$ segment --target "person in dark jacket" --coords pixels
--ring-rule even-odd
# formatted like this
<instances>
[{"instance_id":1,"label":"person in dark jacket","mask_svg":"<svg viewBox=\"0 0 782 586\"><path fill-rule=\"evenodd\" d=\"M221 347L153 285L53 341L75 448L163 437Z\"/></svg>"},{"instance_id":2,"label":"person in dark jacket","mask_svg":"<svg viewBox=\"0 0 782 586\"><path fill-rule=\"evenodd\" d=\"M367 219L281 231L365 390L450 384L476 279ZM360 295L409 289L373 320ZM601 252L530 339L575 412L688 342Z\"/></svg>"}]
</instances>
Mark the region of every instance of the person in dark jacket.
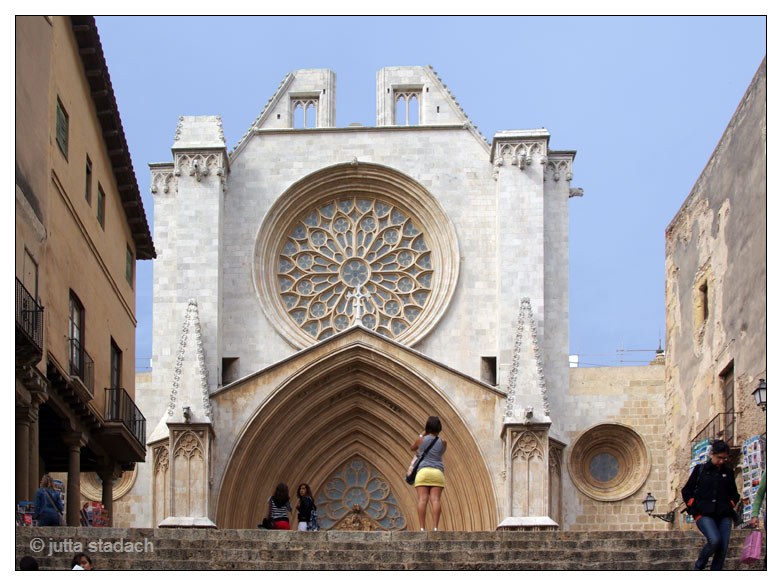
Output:
<instances>
[{"instance_id":1,"label":"person in dark jacket","mask_svg":"<svg viewBox=\"0 0 782 586\"><path fill-rule=\"evenodd\" d=\"M731 530L736 518L735 508L741 499L736 486L734 471L726 464L729 456L729 446L723 440L716 440L711 447L710 460L695 467L682 491L683 500L687 506L688 512L694 516L696 524L707 540L695 564L694 569L703 571L712 555L711 570L722 570L729 545Z\"/></svg>"},{"instance_id":2,"label":"person in dark jacket","mask_svg":"<svg viewBox=\"0 0 782 586\"><path fill-rule=\"evenodd\" d=\"M311 489L307 483L300 484L297 492L299 499L295 509L298 511L298 522L297 529L300 531L307 531L313 510L317 509L312 494Z\"/></svg>"},{"instance_id":3,"label":"person in dark jacket","mask_svg":"<svg viewBox=\"0 0 782 586\"><path fill-rule=\"evenodd\" d=\"M34 503L35 513L34 518L37 520L38 526L59 526L61 515L63 512L63 505L59 491L55 490L51 477L47 473L41 477L40 487L36 491L34 499Z\"/></svg>"}]
</instances>

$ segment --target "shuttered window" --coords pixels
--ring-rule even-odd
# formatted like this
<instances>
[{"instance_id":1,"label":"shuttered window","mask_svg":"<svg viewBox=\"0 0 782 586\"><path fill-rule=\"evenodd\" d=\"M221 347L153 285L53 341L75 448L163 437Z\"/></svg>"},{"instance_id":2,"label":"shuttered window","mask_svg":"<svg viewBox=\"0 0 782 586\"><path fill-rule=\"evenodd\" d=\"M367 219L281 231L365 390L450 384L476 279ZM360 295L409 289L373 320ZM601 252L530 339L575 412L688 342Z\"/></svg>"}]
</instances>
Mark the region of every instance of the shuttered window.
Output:
<instances>
[{"instance_id":1,"label":"shuttered window","mask_svg":"<svg viewBox=\"0 0 782 586\"><path fill-rule=\"evenodd\" d=\"M58 97L56 112L56 140L59 147L63 154L67 160L68 154L68 145L69 123L68 115Z\"/></svg>"}]
</instances>

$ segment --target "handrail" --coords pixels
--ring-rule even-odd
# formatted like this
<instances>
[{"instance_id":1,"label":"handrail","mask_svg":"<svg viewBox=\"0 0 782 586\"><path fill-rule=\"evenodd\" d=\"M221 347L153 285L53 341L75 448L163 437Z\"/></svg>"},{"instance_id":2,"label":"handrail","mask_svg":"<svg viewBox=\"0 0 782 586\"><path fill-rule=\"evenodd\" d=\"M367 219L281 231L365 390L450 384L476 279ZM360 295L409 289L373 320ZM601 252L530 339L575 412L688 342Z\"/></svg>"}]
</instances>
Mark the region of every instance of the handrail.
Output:
<instances>
[{"instance_id":1,"label":"handrail","mask_svg":"<svg viewBox=\"0 0 782 586\"><path fill-rule=\"evenodd\" d=\"M121 422L143 447L146 443L146 419L138 408L133 400L124 388L118 387L116 388L106 388L105 415L104 417L106 421L112 421Z\"/></svg>"}]
</instances>

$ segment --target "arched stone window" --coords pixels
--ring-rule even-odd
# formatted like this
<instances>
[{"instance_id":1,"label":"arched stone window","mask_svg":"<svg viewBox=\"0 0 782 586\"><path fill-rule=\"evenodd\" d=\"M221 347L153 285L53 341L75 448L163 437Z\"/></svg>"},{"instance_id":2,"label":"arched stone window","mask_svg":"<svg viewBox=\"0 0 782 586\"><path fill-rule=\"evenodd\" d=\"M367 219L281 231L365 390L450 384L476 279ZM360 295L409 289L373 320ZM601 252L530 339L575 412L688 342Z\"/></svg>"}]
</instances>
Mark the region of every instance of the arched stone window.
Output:
<instances>
[{"instance_id":1,"label":"arched stone window","mask_svg":"<svg viewBox=\"0 0 782 586\"><path fill-rule=\"evenodd\" d=\"M416 90L396 91L394 95L395 101L395 124L402 126L415 126L420 124L420 111L421 89Z\"/></svg>"}]
</instances>

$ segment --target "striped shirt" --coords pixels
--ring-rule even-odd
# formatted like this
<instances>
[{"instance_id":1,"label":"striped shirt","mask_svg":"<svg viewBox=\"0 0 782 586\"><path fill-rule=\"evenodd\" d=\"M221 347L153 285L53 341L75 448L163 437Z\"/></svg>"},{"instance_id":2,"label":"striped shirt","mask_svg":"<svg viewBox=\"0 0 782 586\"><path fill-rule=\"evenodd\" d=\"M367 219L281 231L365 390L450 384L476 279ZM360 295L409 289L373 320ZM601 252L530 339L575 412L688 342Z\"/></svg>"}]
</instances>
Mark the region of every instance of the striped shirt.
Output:
<instances>
[{"instance_id":1,"label":"striped shirt","mask_svg":"<svg viewBox=\"0 0 782 586\"><path fill-rule=\"evenodd\" d=\"M291 508L290 501L288 501L281 506L278 506L275 502L273 497L270 497L269 502L270 510L270 514L271 520L284 519L288 519L288 512L292 510Z\"/></svg>"}]
</instances>

